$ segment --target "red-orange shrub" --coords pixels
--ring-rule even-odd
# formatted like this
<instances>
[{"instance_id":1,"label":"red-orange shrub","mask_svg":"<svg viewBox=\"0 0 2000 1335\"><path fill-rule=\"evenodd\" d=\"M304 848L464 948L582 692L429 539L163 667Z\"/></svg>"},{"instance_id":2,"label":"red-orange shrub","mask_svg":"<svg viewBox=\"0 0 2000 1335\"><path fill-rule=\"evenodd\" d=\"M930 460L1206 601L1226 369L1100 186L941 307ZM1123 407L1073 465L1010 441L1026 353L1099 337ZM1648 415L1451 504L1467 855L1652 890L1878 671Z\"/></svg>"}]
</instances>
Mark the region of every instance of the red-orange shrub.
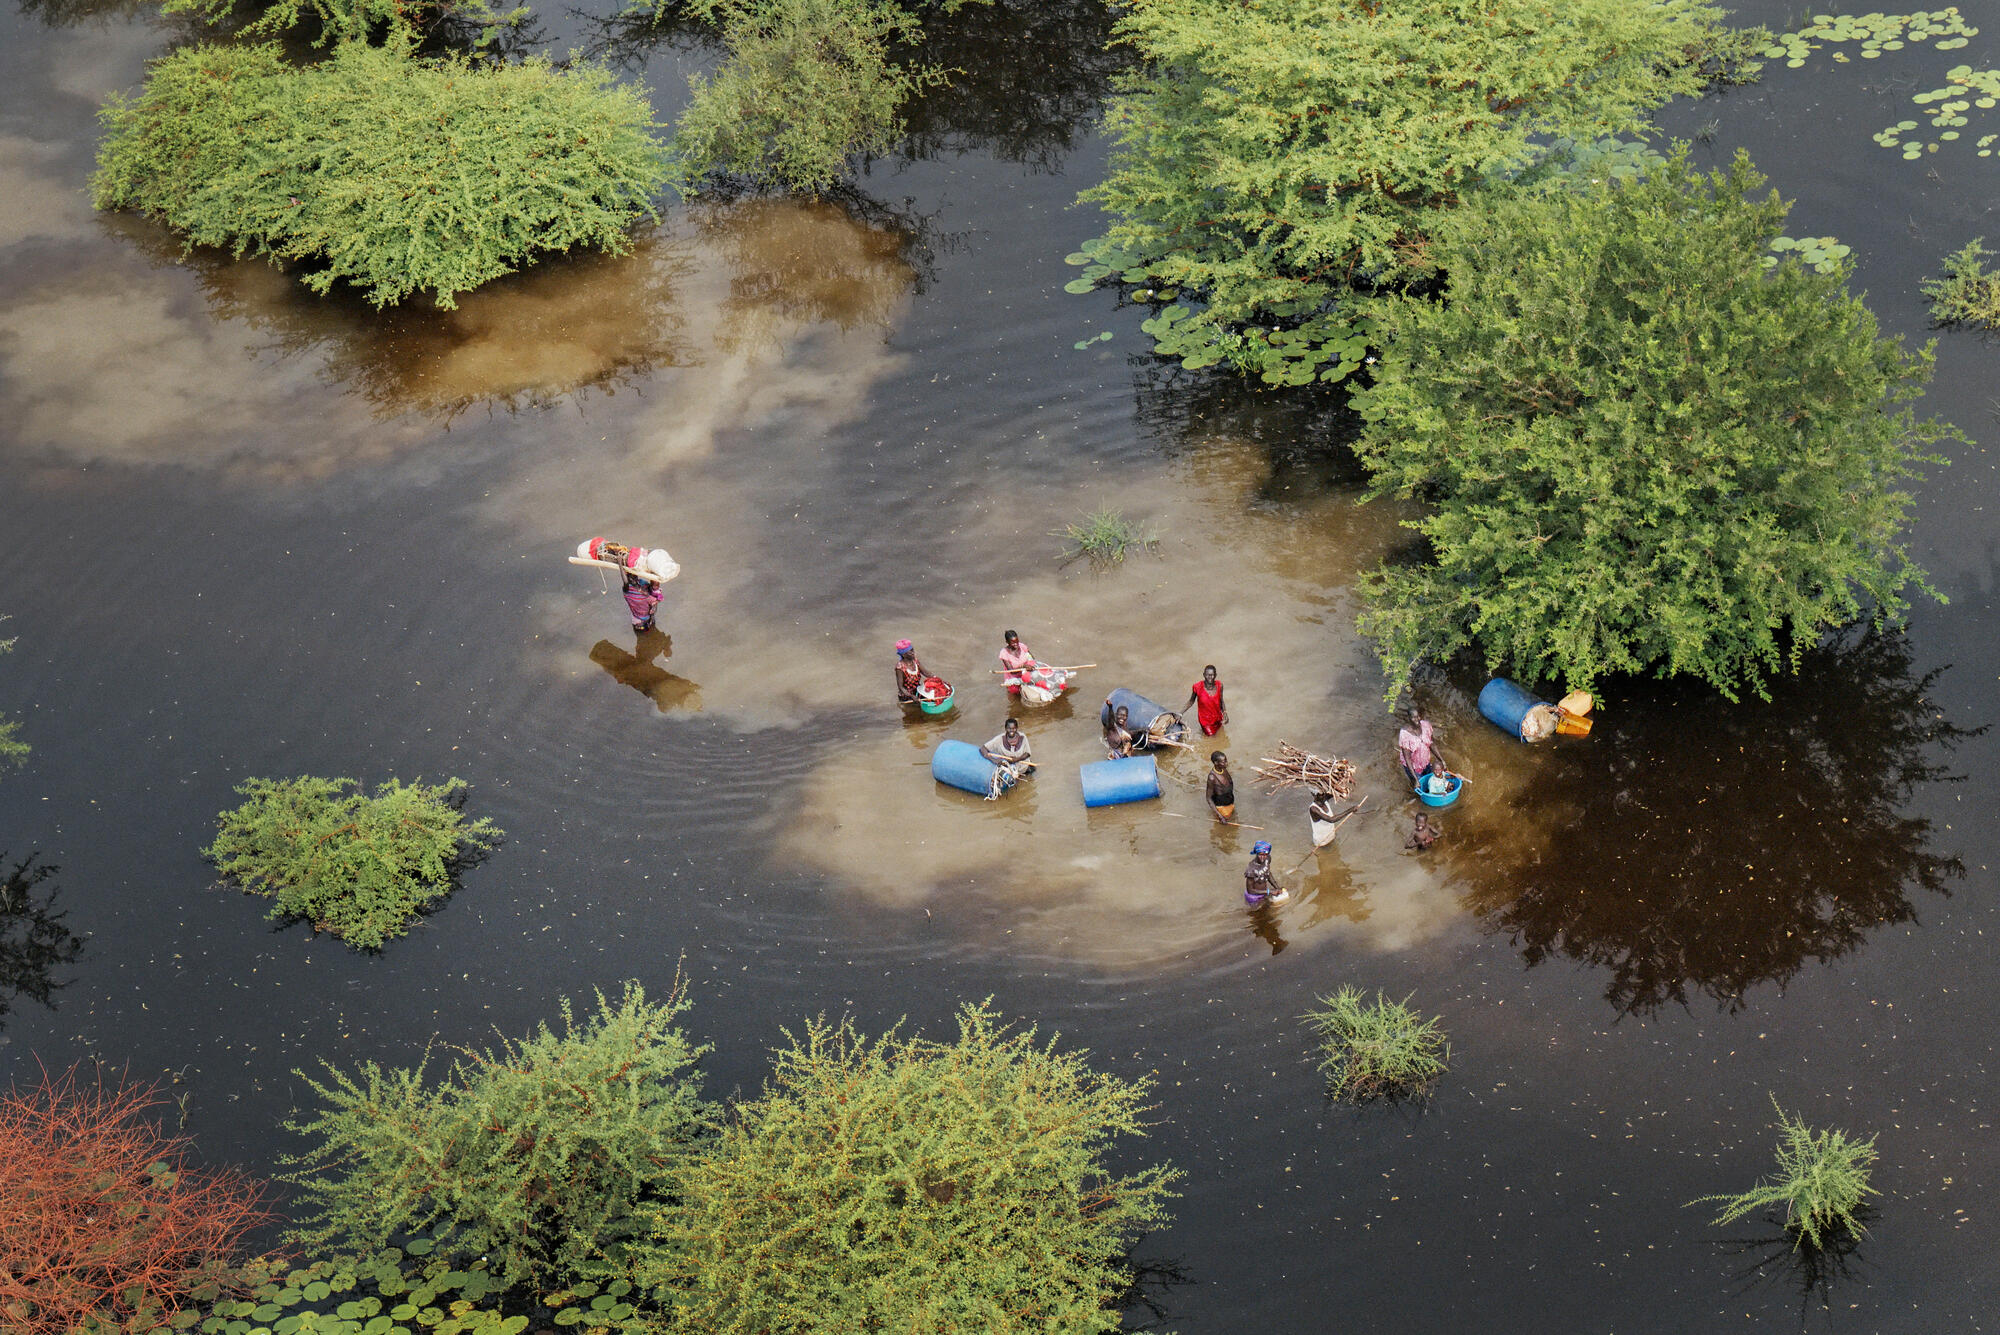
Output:
<instances>
[{"instance_id":1,"label":"red-orange shrub","mask_svg":"<svg viewBox=\"0 0 2000 1335\"><path fill-rule=\"evenodd\" d=\"M263 1184L236 1171L188 1167L189 1140L164 1133L149 1114L163 1103L156 1088L83 1081L75 1069L0 1096L0 1329L11 1335L59 1335L74 1330L137 1333L191 1327L199 1318L198 1306L240 1288L247 1233L269 1220Z\"/></svg>"}]
</instances>

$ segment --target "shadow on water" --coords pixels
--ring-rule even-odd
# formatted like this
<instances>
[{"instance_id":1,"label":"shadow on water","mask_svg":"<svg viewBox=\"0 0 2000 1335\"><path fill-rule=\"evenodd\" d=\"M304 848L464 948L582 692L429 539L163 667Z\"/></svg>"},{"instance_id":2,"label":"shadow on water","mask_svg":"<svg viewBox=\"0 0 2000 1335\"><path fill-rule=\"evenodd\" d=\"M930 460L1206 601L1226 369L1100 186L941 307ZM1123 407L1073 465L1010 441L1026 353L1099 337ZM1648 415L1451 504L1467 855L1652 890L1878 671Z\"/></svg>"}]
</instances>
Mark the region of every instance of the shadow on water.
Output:
<instances>
[{"instance_id":1,"label":"shadow on water","mask_svg":"<svg viewBox=\"0 0 2000 1335\"><path fill-rule=\"evenodd\" d=\"M28 856L0 874L0 1026L4 1023L16 999L22 997L50 1007L52 994L67 984L54 979L55 972L78 962L86 941L65 926L65 913L56 908L57 887L39 888L57 869Z\"/></svg>"},{"instance_id":2,"label":"shadow on water","mask_svg":"<svg viewBox=\"0 0 2000 1335\"><path fill-rule=\"evenodd\" d=\"M1807 1319L1816 1297L1822 1309L1831 1309L1831 1296L1835 1285L1845 1286L1861 1279L1857 1255L1863 1239L1843 1231L1833 1234L1825 1245L1815 1247L1784 1229L1781 1216L1773 1214L1766 1218L1776 1232L1752 1238L1722 1241L1716 1246L1746 1262L1732 1276L1738 1294L1766 1285L1789 1285L1798 1293L1801 1323ZM1854 1212L1865 1230L1880 1212L1865 1204Z\"/></svg>"},{"instance_id":3,"label":"shadow on water","mask_svg":"<svg viewBox=\"0 0 2000 1335\"><path fill-rule=\"evenodd\" d=\"M589 658L621 684L632 688L650 700L661 713L677 711L698 711L702 708L699 683L669 673L661 664L672 656L672 638L656 629L637 633L635 650L627 651L607 639L598 641L589 651Z\"/></svg>"},{"instance_id":4,"label":"shadow on water","mask_svg":"<svg viewBox=\"0 0 2000 1335\"><path fill-rule=\"evenodd\" d=\"M1728 707L1698 688L1633 682L1599 721L1594 745L1555 756L1514 805L1520 830L1447 840L1445 862L1467 888L1463 901L1492 931L1506 933L1531 966L1559 956L1608 970L1607 998L1621 1014L1641 1014L1703 994L1733 1013L1760 983L1787 984L1808 961L1828 962L1856 948L1876 928L1917 919L1910 888L1943 895L1963 870L1959 860L1932 849L1933 822L1902 808L1920 784L1962 781L1940 757L1985 728L1961 729L1944 718L1928 695L1942 669L1916 679L1904 638L1850 634L1807 654L1797 677L1775 686L1771 702Z\"/></svg>"}]
</instances>

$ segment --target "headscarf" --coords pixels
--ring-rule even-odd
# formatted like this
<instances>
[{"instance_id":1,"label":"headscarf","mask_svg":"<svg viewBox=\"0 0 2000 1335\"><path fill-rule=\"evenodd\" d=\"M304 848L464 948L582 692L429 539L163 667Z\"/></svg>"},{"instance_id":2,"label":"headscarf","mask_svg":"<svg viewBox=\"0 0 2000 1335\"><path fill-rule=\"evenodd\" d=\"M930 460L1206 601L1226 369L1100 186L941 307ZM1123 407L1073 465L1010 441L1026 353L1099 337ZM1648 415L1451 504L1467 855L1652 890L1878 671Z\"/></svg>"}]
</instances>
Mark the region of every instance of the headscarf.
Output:
<instances>
[{"instance_id":1,"label":"headscarf","mask_svg":"<svg viewBox=\"0 0 2000 1335\"><path fill-rule=\"evenodd\" d=\"M907 638L896 641L895 650L899 656L903 656L910 655L913 650L913 642Z\"/></svg>"},{"instance_id":2,"label":"headscarf","mask_svg":"<svg viewBox=\"0 0 2000 1335\"><path fill-rule=\"evenodd\" d=\"M1259 840L1254 843L1252 851L1253 855L1269 855L1272 851L1272 845L1269 841Z\"/></svg>"}]
</instances>

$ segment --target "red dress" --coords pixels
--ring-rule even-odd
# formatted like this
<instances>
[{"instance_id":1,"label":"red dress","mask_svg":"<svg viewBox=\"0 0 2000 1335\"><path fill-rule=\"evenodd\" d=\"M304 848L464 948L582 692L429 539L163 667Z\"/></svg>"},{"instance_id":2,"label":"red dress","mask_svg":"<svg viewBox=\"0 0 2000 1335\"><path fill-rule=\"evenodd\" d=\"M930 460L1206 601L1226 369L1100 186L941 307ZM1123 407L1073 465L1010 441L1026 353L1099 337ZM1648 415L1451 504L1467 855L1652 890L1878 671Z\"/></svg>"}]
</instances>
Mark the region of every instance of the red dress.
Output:
<instances>
[{"instance_id":1,"label":"red dress","mask_svg":"<svg viewBox=\"0 0 2000 1335\"><path fill-rule=\"evenodd\" d=\"M1205 681L1196 681L1191 690L1196 699L1199 726L1204 736L1214 736L1222 725L1223 711L1223 684L1218 680L1212 692L1205 688Z\"/></svg>"}]
</instances>

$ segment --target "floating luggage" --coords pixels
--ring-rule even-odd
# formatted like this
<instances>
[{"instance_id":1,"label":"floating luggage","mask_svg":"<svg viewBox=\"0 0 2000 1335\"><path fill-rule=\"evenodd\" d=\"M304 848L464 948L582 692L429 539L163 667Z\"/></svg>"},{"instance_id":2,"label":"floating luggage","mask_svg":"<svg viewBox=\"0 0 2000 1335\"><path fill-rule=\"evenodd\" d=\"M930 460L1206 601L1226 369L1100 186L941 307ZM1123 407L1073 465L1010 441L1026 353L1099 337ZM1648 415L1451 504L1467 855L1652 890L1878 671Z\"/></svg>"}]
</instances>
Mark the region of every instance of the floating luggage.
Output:
<instances>
[{"instance_id":1,"label":"floating luggage","mask_svg":"<svg viewBox=\"0 0 2000 1335\"><path fill-rule=\"evenodd\" d=\"M926 676L918 686L915 702L923 713L930 715L941 715L953 709L954 688L940 677Z\"/></svg>"},{"instance_id":2,"label":"floating luggage","mask_svg":"<svg viewBox=\"0 0 2000 1335\"><path fill-rule=\"evenodd\" d=\"M1086 807L1098 807L1157 798L1162 796L1156 761L1152 756L1135 756L1080 765L1080 780Z\"/></svg>"},{"instance_id":3,"label":"floating luggage","mask_svg":"<svg viewBox=\"0 0 2000 1335\"><path fill-rule=\"evenodd\" d=\"M616 543L602 537L593 537L578 545L576 556L569 559L574 563L608 567L636 575L651 582L663 583L677 577L681 568L664 549L632 546Z\"/></svg>"},{"instance_id":4,"label":"floating luggage","mask_svg":"<svg viewBox=\"0 0 2000 1335\"><path fill-rule=\"evenodd\" d=\"M1017 684L1009 688L1017 690L1021 703L1031 705L1045 705L1051 703L1069 687L1069 674L1064 670L1037 661L1032 667L1021 672Z\"/></svg>"},{"instance_id":5,"label":"floating luggage","mask_svg":"<svg viewBox=\"0 0 2000 1335\"><path fill-rule=\"evenodd\" d=\"M1424 778L1420 777L1413 788L1422 805L1435 808L1447 807L1455 803L1460 795L1464 781L1461 776L1454 774L1449 776L1449 787L1446 793L1436 794L1426 791Z\"/></svg>"},{"instance_id":6,"label":"floating luggage","mask_svg":"<svg viewBox=\"0 0 2000 1335\"><path fill-rule=\"evenodd\" d=\"M1560 713L1554 704L1541 700L1513 681L1497 677L1490 680L1479 694L1478 707L1481 714L1497 726L1526 742L1540 742L1556 731Z\"/></svg>"}]
</instances>

